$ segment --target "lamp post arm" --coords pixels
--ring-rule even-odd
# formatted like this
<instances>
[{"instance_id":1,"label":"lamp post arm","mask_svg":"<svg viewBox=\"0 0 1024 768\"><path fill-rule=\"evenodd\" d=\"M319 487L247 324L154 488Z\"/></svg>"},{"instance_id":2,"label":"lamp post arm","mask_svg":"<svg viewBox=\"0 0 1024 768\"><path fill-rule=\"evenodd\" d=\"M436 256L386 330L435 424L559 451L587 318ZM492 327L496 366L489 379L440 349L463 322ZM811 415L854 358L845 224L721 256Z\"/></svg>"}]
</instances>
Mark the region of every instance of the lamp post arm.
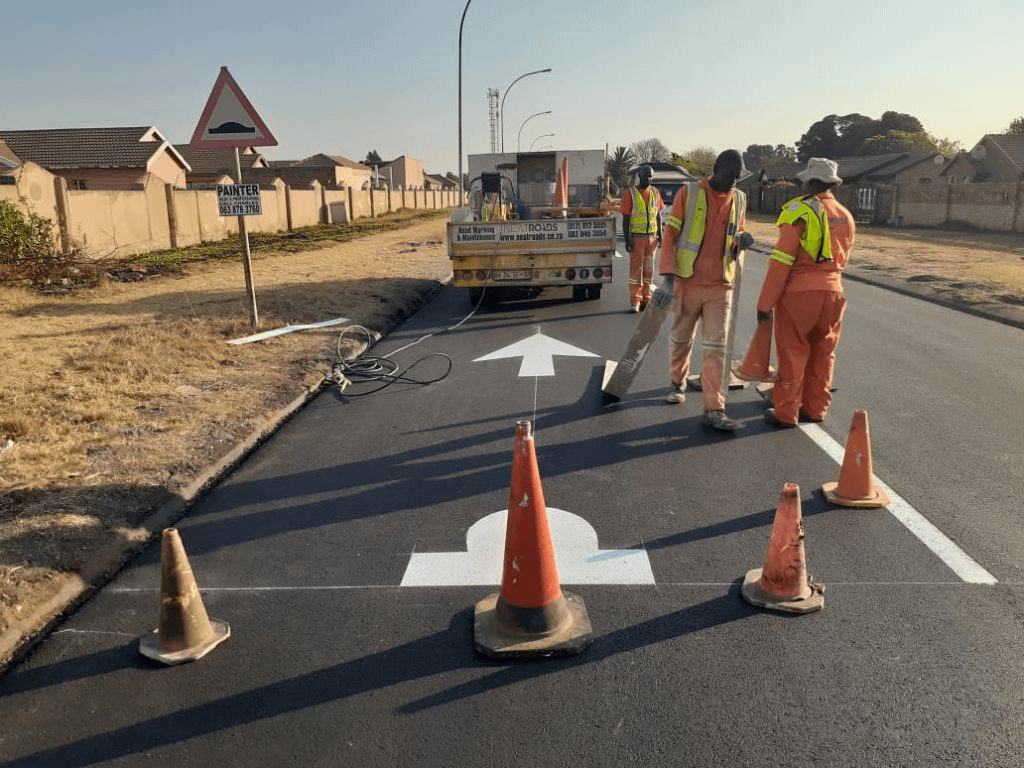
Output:
<instances>
[{"instance_id":1,"label":"lamp post arm","mask_svg":"<svg viewBox=\"0 0 1024 768\"><path fill-rule=\"evenodd\" d=\"M501 129L501 150L504 154L504 144L503 123L504 111L503 106L509 90L520 80L528 76L543 73L551 72L552 68L546 68L544 69L525 73L516 78L506 89L499 108L499 113Z\"/></svg>"}]
</instances>

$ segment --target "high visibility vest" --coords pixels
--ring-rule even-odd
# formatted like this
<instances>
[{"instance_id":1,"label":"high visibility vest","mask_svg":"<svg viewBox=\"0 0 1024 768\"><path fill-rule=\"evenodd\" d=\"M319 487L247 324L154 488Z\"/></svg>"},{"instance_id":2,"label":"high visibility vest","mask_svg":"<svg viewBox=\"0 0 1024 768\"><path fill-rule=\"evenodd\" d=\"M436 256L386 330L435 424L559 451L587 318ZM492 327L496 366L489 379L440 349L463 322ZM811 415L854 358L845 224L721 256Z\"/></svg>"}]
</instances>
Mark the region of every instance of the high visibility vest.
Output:
<instances>
[{"instance_id":1,"label":"high visibility vest","mask_svg":"<svg viewBox=\"0 0 1024 768\"><path fill-rule=\"evenodd\" d=\"M693 276L694 266L702 244L705 232L707 219L707 191L697 182L687 182L687 208L684 222L670 215L666 222L680 232L675 254L676 262L676 274L685 278ZM722 257L723 268L722 277L724 282L731 283L734 277L735 265L733 254L738 227L745 213L746 201L746 194L737 188L732 197L729 219L726 227ZM681 231L685 223L687 232Z\"/></svg>"},{"instance_id":2,"label":"high visibility vest","mask_svg":"<svg viewBox=\"0 0 1024 768\"><path fill-rule=\"evenodd\" d=\"M793 224L802 219L806 222L801 238L800 245L816 262L832 261L831 242L827 212L823 204L817 197L806 196L799 198L795 198L784 205L776 225ZM769 257L788 266L794 266L796 254L788 254L775 248Z\"/></svg>"},{"instance_id":3,"label":"high visibility vest","mask_svg":"<svg viewBox=\"0 0 1024 768\"><path fill-rule=\"evenodd\" d=\"M639 189L635 187L631 188L633 199L633 208L630 219L630 232L634 234L647 235L658 234L658 204L660 200L660 194L654 186L647 187L651 192L651 199L649 204L644 199Z\"/></svg>"}]
</instances>

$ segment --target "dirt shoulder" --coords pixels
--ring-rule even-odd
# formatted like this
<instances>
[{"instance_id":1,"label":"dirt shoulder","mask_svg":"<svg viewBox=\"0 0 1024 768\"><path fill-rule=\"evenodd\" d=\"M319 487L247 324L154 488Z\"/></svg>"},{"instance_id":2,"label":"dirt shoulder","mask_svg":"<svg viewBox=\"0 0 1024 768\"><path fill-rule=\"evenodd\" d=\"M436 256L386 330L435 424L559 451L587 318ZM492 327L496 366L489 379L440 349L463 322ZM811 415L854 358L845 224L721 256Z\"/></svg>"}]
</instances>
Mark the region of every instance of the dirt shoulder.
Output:
<instances>
[{"instance_id":1,"label":"dirt shoulder","mask_svg":"<svg viewBox=\"0 0 1024 768\"><path fill-rule=\"evenodd\" d=\"M262 330L347 317L345 324L284 334L251 344L228 344L251 333L240 261L202 264L172 276L138 271L136 282L114 282L70 295L50 296L0 288L0 344L6 358L4 387L0 393L0 668L21 652L67 610L103 583L140 547L187 510L188 503L226 471L324 383L346 342L361 336L345 329L352 323L383 335L410 315L450 277L443 218L417 220L401 229L300 253L254 252L253 273ZM851 277L871 280L999 316L1024 326L1024 245L1021 238L994 234L860 228L849 271ZM774 221L753 215L748 225L760 248L774 244Z\"/></svg>"}]
</instances>

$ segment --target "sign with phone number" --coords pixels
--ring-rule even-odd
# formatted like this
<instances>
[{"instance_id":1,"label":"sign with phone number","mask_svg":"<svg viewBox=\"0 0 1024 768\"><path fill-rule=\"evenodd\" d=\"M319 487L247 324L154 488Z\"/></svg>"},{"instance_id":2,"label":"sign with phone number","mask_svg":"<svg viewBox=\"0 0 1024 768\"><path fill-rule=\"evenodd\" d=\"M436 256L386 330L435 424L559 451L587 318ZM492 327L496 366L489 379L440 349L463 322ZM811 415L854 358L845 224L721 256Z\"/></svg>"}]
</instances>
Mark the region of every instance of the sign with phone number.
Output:
<instances>
[{"instance_id":1,"label":"sign with phone number","mask_svg":"<svg viewBox=\"0 0 1024 768\"><path fill-rule=\"evenodd\" d=\"M261 215L262 209L259 184L233 184L231 185L217 185L217 199L219 216L238 216Z\"/></svg>"}]
</instances>

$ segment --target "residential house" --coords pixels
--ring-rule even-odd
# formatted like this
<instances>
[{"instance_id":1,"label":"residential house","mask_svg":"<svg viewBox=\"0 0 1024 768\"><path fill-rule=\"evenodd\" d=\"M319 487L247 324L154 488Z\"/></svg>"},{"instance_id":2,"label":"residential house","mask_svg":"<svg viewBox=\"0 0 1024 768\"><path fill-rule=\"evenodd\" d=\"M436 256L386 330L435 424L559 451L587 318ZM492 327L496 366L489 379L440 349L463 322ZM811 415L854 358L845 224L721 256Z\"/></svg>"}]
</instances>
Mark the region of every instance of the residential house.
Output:
<instances>
[{"instance_id":1,"label":"residential house","mask_svg":"<svg viewBox=\"0 0 1024 768\"><path fill-rule=\"evenodd\" d=\"M424 173L424 189L431 190L456 189L458 185L456 181L439 174L428 174Z\"/></svg>"},{"instance_id":2,"label":"residential house","mask_svg":"<svg viewBox=\"0 0 1024 768\"><path fill-rule=\"evenodd\" d=\"M1024 135L1008 134L986 134L970 152L960 152L943 168L942 175L948 183L1019 182L1024 181Z\"/></svg>"},{"instance_id":3,"label":"residential house","mask_svg":"<svg viewBox=\"0 0 1024 768\"><path fill-rule=\"evenodd\" d=\"M21 130L0 130L0 138L19 159L35 163L55 175L66 179L69 189L96 189L119 190L136 188L144 184L150 175L177 188L186 187L186 175L190 168L187 162L155 126L131 127Z\"/></svg>"},{"instance_id":4,"label":"residential house","mask_svg":"<svg viewBox=\"0 0 1024 768\"><path fill-rule=\"evenodd\" d=\"M192 149L189 144L179 144L174 147L188 163L191 169L187 174L187 186L193 189L211 188L220 183L232 183L235 179L235 148ZM251 170L270 168L266 159L254 149L247 147L238 150L240 168L243 182L251 178Z\"/></svg>"},{"instance_id":5,"label":"residential house","mask_svg":"<svg viewBox=\"0 0 1024 768\"><path fill-rule=\"evenodd\" d=\"M376 170L379 177L389 187L394 190L399 188L412 189L423 189L425 182L424 177L423 164L421 160L402 155L395 160L383 162Z\"/></svg>"},{"instance_id":6,"label":"residential house","mask_svg":"<svg viewBox=\"0 0 1024 768\"><path fill-rule=\"evenodd\" d=\"M12 169L17 167L22 163L17 156L10 148L5 141L0 140L0 171L7 169Z\"/></svg>"},{"instance_id":7,"label":"residential house","mask_svg":"<svg viewBox=\"0 0 1024 768\"><path fill-rule=\"evenodd\" d=\"M315 181L325 187L333 189L347 187L358 189L368 188L373 173L369 167L340 155L317 154L298 161L271 161L269 165L270 170L259 171L258 176L276 176L292 187L307 186Z\"/></svg>"}]
</instances>

